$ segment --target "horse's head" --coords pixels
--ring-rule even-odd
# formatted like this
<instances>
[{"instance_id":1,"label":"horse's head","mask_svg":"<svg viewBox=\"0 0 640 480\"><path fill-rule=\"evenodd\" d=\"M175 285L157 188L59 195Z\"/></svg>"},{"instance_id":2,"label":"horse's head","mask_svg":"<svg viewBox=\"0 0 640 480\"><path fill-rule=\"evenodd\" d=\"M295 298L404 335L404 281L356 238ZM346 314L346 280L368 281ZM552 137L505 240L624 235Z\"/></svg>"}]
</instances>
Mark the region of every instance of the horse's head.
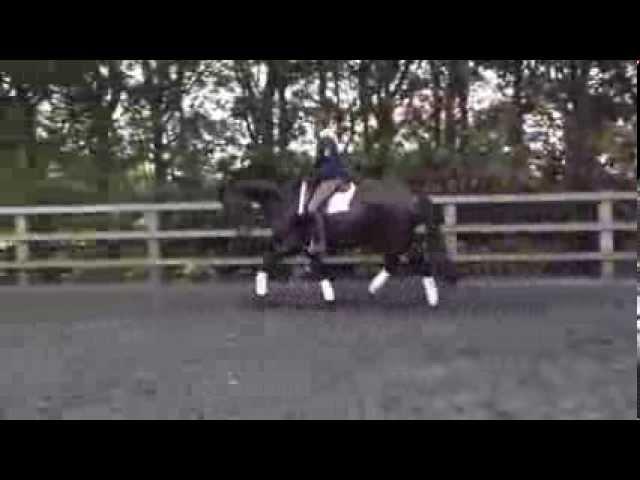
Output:
<instances>
[{"instance_id":1,"label":"horse's head","mask_svg":"<svg viewBox=\"0 0 640 480\"><path fill-rule=\"evenodd\" d=\"M257 180L238 181L226 188L223 195L223 201L225 205L225 210L232 212L242 211L239 205L248 201L257 203L262 207L267 221L273 232L274 245L280 250L292 250L298 247L302 248L306 241L306 229L302 218L298 216L298 206L301 187L301 181L289 182L280 186L273 182ZM230 212L234 220L239 220L241 216Z\"/></svg>"}]
</instances>

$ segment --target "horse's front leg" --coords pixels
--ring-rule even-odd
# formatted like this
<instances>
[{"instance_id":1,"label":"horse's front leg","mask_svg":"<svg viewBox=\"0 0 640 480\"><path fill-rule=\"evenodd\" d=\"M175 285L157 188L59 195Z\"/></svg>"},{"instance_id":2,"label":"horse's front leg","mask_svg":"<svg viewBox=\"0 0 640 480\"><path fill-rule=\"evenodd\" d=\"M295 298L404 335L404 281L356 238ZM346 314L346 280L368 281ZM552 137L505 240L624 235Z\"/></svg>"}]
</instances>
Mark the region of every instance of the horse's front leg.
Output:
<instances>
[{"instance_id":1,"label":"horse's front leg","mask_svg":"<svg viewBox=\"0 0 640 480\"><path fill-rule=\"evenodd\" d=\"M257 296L262 298L268 296L268 287L269 279L278 263L282 261L285 258L298 252L299 248L294 247L288 248L273 247L271 251L268 252L264 255L262 265L256 275L256 283L255 287Z\"/></svg>"}]
</instances>

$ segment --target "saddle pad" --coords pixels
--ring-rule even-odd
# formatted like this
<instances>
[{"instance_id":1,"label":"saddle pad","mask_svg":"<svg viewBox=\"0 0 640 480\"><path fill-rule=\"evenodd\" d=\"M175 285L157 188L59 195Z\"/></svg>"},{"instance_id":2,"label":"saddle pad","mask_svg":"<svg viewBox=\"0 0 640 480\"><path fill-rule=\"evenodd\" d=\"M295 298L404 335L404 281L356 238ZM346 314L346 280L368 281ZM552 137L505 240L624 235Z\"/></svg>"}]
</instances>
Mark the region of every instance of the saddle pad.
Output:
<instances>
[{"instance_id":1,"label":"saddle pad","mask_svg":"<svg viewBox=\"0 0 640 480\"><path fill-rule=\"evenodd\" d=\"M335 192L327 202L326 211L328 215L345 212L349 211L352 201L355 195L357 189L355 184L351 182L348 189L343 192L339 191Z\"/></svg>"}]
</instances>

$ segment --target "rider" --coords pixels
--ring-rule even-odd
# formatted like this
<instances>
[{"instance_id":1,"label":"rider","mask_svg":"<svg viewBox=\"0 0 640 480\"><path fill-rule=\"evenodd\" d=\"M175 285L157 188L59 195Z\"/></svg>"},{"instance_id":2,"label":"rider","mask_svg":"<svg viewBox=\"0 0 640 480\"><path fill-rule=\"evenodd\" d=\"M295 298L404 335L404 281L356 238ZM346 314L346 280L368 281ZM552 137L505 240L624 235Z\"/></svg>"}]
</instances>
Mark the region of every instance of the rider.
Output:
<instances>
[{"instance_id":1,"label":"rider","mask_svg":"<svg viewBox=\"0 0 640 480\"><path fill-rule=\"evenodd\" d=\"M312 242L308 253L315 254L324 253L326 249L326 243L324 219L322 208L331 195L350 178L349 173L340 158L336 133L330 129L324 129L319 136L317 155L317 159L315 164L316 174L314 179L317 186L308 206L308 212L313 220Z\"/></svg>"}]
</instances>

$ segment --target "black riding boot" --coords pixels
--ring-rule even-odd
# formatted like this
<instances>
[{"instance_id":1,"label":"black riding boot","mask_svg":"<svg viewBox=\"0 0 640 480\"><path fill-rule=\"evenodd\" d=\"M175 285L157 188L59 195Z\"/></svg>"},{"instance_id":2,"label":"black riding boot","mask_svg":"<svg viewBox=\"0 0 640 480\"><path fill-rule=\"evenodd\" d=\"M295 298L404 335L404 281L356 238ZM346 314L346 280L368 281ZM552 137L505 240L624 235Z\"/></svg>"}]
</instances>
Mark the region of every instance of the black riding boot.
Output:
<instances>
[{"instance_id":1,"label":"black riding boot","mask_svg":"<svg viewBox=\"0 0 640 480\"><path fill-rule=\"evenodd\" d=\"M326 240L325 231L324 218L323 214L319 212L315 212L312 216L313 222L313 229L312 242L309 251L309 253L314 255L324 253L326 252Z\"/></svg>"}]
</instances>

